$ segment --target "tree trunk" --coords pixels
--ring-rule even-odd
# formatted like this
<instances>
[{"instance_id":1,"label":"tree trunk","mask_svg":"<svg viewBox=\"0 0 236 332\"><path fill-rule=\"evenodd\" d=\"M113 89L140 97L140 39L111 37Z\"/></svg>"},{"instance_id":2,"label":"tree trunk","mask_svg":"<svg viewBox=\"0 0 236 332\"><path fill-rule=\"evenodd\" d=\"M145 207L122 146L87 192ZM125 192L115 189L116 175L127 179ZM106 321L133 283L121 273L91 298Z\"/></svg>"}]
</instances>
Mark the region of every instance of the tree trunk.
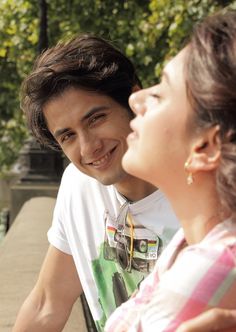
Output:
<instances>
[{"instance_id":1,"label":"tree trunk","mask_svg":"<svg viewBox=\"0 0 236 332\"><path fill-rule=\"evenodd\" d=\"M40 53L48 48L48 43L47 18L47 4L46 0L39 0L40 21L39 24L39 35L38 52Z\"/></svg>"}]
</instances>

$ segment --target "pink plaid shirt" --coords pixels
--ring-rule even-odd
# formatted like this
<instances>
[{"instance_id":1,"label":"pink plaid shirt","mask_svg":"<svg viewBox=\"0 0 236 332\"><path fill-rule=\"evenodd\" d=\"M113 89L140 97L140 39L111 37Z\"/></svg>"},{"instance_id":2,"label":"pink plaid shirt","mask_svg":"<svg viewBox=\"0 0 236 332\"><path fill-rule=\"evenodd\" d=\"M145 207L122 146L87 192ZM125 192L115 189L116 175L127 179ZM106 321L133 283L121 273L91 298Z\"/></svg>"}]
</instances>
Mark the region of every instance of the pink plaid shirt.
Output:
<instances>
[{"instance_id":1,"label":"pink plaid shirt","mask_svg":"<svg viewBox=\"0 0 236 332\"><path fill-rule=\"evenodd\" d=\"M217 225L199 244L187 246L180 251L185 241L183 230L179 230L168 246L163 252L157 263L153 272L145 280L141 285L139 292L116 310L108 320L105 329L106 332L142 332L140 331L174 332L182 322L192 318L209 309L215 307L219 307L232 309L236 309L236 223L226 219L226 221Z\"/></svg>"}]
</instances>

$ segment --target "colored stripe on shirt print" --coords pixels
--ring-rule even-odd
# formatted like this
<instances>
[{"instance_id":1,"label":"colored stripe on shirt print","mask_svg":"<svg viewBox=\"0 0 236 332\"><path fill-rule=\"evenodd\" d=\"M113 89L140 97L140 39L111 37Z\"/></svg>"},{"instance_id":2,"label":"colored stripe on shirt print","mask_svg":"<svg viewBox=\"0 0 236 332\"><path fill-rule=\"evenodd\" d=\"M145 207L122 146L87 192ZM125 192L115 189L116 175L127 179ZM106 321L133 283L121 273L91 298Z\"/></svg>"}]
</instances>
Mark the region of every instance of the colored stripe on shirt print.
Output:
<instances>
[{"instance_id":1,"label":"colored stripe on shirt print","mask_svg":"<svg viewBox=\"0 0 236 332\"><path fill-rule=\"evenodd\" d=\"M110 241L114 242L115 232L116 234L116 228L111 226L107 226L106 228L107 232L106 230L107 235L110 240Z\"/></svg>"},{"instance_id":2,"label":"colored stripe on shirt print","mask_svg":"<svg viewBox=\"0 0 236 332\"><path fill-rule=\"evenodd\" d=\"M156 251L157 249L158 244L157 241L154 240L154 241L149 240L148 243L148 250L151 251Z\"/></svg>"},{"instance_id":3,"label":"colored stripe on shirt print","mask_svg":"<svg viewBox=\"0 0 236 332\"><path fill-rule=\"evenodd\" d=\"M159 240L157 237L157 240L148 240L148 248L146 256L146 259L151 259L156 260L159 254Z\"/></svg>"},{"instance_id":4,"label":"colored stripe on shirt print","mask_svg":"<svg viewBox=\"0 0 236 332\"><path fill-rule=\"evenodd\" d=\"M210 267L206 272L203 278L198 282L191 295L187 300L181 310L177 315L175 319L171 322L165 330L165 332L174 331L180 324L182 322L188 319L190 319L198 315L206 309L215 294L224 282L228 275L235 267L235 265L231 255L229 256L228 250L224 250L222 254L218 258ZM218 305L214 302L214 306Z\"/></svg>"}]
</instances>

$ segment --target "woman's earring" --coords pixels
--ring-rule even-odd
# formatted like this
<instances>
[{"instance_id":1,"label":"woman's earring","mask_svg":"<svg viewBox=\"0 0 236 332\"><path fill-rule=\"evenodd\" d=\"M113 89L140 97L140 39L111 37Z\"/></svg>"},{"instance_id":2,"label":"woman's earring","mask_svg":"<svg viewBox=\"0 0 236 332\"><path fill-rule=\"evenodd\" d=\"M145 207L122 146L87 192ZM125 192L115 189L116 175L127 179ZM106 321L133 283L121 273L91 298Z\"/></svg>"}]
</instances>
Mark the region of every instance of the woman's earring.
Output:
<instances>
[{"instance_id":1,"label":"woman's earring","mask_svg":"<svg viewBox=\"0 0 236 332\"><path fill-rule=\"evenodd\" d=\"M189 165L189 161L186 161L184 167L185 171L189 173L188 174L187 179L187 183L188 185L192 185L194 181L193 175L192 172L188 172L188 171Z\"/></svg>"}]
</instances>

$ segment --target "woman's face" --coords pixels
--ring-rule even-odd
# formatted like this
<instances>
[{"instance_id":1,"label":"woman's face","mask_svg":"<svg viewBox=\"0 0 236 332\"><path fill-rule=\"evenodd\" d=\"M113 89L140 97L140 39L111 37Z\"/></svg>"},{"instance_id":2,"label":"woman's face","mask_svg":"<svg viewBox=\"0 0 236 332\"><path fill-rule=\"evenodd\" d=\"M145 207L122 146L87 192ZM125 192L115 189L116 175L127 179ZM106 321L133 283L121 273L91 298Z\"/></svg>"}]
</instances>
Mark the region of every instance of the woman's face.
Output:
<instances>
[{"instance_id":1,"label":"woman's face","mask_svg":"<svg viewBox=\"0 0 236 332\"><path fill-rule=\"evenodd\" d=\"M132 109L136 115L135 119L131 121L131 127L133 131L127 138L128 145L128 149L123 158L123 166L125 170L133 175L141 178L161 188L168 185L168 182L172 186L183 178L186 182L186 175L184 172L184 164L188 156L189 150L189 146L190 132L187 119L188 120L192 113L191 107L187 98L184 71L184 65L188 49L185 48L174 58L168 63L164 69L161 82L159 84L147 89L141 90L131 95L129 102Z\"/></svg>"}]
</instances>

